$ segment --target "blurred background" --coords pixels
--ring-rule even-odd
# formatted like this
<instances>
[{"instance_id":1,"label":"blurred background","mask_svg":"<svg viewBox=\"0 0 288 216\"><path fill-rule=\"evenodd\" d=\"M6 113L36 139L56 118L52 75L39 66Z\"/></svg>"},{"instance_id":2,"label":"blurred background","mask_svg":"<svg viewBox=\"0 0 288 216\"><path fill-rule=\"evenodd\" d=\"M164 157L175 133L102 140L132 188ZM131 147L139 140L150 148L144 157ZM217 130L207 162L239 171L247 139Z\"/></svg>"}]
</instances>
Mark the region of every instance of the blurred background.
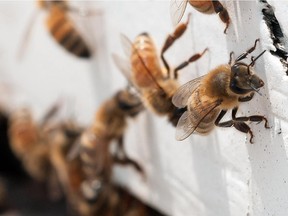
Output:
<instances>
[{"instance_id":1,"label":"blurred background","mask_svg":"<svg viewBox=\"0 0 288 216\"><path fill-rule=\"evenodd\" d=\"M250 124L255 136L255 144L251 146L246 135L231 128L217 128L207 136L194 135L182 142L175 141L175 127L163 116L158 116L146 109L133 118L125 116L124 145L125 153L117 153L120 139L98 139L92 131L101 128L97 122L110 110L107 101L113 101L117 92L126 88L128 82L113 61L112 54L127 57L120 35L124 33L132 42L139 33L147 32L153 39L159 55L166 38L175 28L172 23L170 13L170 1L145 0L145 1L65 1L51 6L51 2L23 1L0 1L0 25L1 29L0 54L0 209L0 215L171 215L219 216L268 215L286 215L288 197L287 128L287 79L285 71L279 59L268 52L255 64L255 70L266 83L260 94L251 101L240 106L239 114L255 113L265 115L273 128L266 130L262 125ZM222 1L232 19L227 34L223 33L225 25L216 14L206 15L198 12L188 4L181 22L186 22L189 11L192 15L186 31L164 55L172 68L208 47L208 52L180 72L178 82L182 84L207 72L218 65L228 63L230 51L238 55L251 47L256 39L260 38L261 42L255 53L259 53L265 49L270 51L275 49L270 31L263 19L262 9L267 7L266 1ZM287 2L270 0L283 32L283 49L287 51L287 20L284 13L288 10ZM71 28L78 30L73 36L77 44L68 51L59 43L60 37L67 46L68 35L72 35ZM78 33L86 44L88 51L76 41ZM51 28L55 31L63 25L63 32L53 36ZM109 124L105 131L113 131ZM112 117L111 123L117 118Z\"/></svg>"}]
</instances>

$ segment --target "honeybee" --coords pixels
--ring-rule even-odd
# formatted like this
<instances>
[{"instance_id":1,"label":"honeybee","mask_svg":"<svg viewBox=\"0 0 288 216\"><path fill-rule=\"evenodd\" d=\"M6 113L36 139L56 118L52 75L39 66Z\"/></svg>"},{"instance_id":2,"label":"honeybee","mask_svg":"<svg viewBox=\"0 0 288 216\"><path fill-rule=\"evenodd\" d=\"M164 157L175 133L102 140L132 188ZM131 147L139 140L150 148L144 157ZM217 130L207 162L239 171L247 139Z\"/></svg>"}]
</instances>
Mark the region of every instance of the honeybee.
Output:
<instances>
[{"instance_id":1,"label":"honeybee","mask_svg":"<svg viewBox=\"0 0 288 216\"><path fill-rule=\"evenodd\" d=\"M253 67L257 59L264 54L265 50L255 58L252 56L250 64L243 63L241 61L254 51L259 40L257 39L253 47L252 47L242 54L232 63L232 52L230 55L230 59L228 64L221 65L212 70L206 75L200 77L190 81L179 88L172 99L174 105L181 108L187 106L187 110L181 117L177 125L176 134L176 140L184 140L195 131L201 134L207 134L214 128L214 124L220 127L234 127L241 132L250 134L250 143L253 143L253 133L250 128L245 122L247 121L258 122L265 121L265 128L269 128L267 119L263 116L259 115L246 116L236 117L238 109L239 103L251 100L254 96L254 92L258 92L260 88L264 86L264 82L255 74ZM232 120L220 122L228 109L232 109Z\"/></svg>"},{"instance_id":2,"label":"honeybee","mask_svg":"<svg viewBox=\"0 0 288 216\"><path fill-rule=\"evenodd\" d=\"M161 59L164 65L164 69L161 67L156 48L151 37L147 33L143 33L136 37L135 41L132 43L126 36L122 35L122 44L126 54L130 60L126 61L126 60L114 54L112 55L117 66L132 85L139 91L143 101L147 108L158 115L163 116L168 116L170 122L175 126L180 116L186 109L179 109L172 104L171 99L178 87L177 79L179 70L187 66L188 64L197 60L208 50L206 49L200 54L198 53L192 56L186 61L182 63L173 70L172 71L164 56L165 53L179 37L180 38L185 31L189 22L189 15L187 22L179 25L172 34L167 37L161 51Z\"/></svg>"},{"instance_id":3,"label":"honeybee","mask_svg":"<svg viewBox=\"0 0 288 216\"><path fill-rule=\"evenodd\" d=\"M112 167L115 163L125 165L132 165L135 169L141 173L143 173L142 167L136 162L128 157L124 150L123 142L123 138L127 123L127 118L135 116L143 110L143 106L140 99L132 92L128 88L119 91L111 98L102 104L96 113L93 125L82 134L80 144L81 144L80 155L83 166L83 170L86 176L86 180L83 184L83 192L88 200L94 200L99 198L98 195L102 190L106 190L104 183L108 183L111 182ZM110 151L110 145L114 140L117 141L117 150L114 155Z\"/></svg>"},{"instance_id":4,"label":"honeybee","mask_svg":"<svg viewBox=\"0 0 288 216\"><path fill-rule=\"evenodd\" d=\"M24 167L29 174L34 178L39 181L44 181L50 171L49 166L49 149L44 140L40 136L40 132L37 125L34 120L29 110L25 108L12 114L10 122L10 126L9 131L11 148L15 154L22 162Z\"/></svg>"},{"instance_id":5,"label":"honeybee","mask_svg":"<svg viewBox=\"0 0 288 216\"><path fill-rule=\"evenodd\" d=\"M69 52L79 57L84 58L91 58L91 52L87 44L76 28L74 22L68 17L67 11L72 10L66 1L57 1L39 0L38 3L39 7L48 11L47 19L46 20L46 25L50 33L55 40L64 48Z\"/></svg>"},{"instance_id":6,"label":"honeybee","mask_svg":"<svg viewBox=\"0 0 288 216\"><path fill-rule=\"evenodd\" d=\"M23 108L15 111L11 115L9 122L9 132L10 142L11 148L14 153L22 162L24 167L29 174L34 178L39 181L44 182L51 171L50 167L49 157L50 151L49 146L47 142L47 134L45 130L48 126L52 117L56 114L59 107L58 102L50 108L44 116L41 122L38 125L33 118L31 111L27 108Z\"/></svg>"},{"instance_id":7,"label":"honeybee","mask_svg":"<svg viewBox=\"0 0 288 216\"><path fill-rule=\"evenodd\" d=\"M84 199L79 204L79 212L83 215L150 215L150 209L126 191L125 189L115 185L112 180L112 168L115 162L114 158L109 151L109 144L102 139L97 138L92 129L92 127L84 132L81 138L81 145L82 149L81 158L83 162L83 169L86 174L86 178L84 182L82 182L82 191Z\"/></svg>"},{"instance_id":8,"label":"honeybee","mask_svg":"<svg viewBox=\"0 0 288 216\"><path fill-rule=\"evenodd\" d=\"M186 8L188 2L193 7L198 11L202 13L208 14L219 13L220 18L226 25L224 32L226 35L226 32L229 26L230 22L230 18L228 12L218 0L171 0L170 3L170 12L173 24L176 25L182 18Z\"/></svg>"},{"instance_id":9,"label":"honeybee","mask_svg":"<svg viewBox=\"0 0 288 216\"><path fill-rule=\"evenodd\" d=\"M90 49L87 43L80 33L77 29L75 24L67 12L73 12L83 16L88 16L97 14L97 11L93 11L91 10L78 8L70 6L66 0L59 1L41 0L36 0L39 7L47 12L46 26L51 35L59 45L61 45L65 50L74 55L81 58L90 58L92 54ZM26 30L18 55L22 57L24 51L27 45L27 40L29 37L32 26L32 24L35 20L36 12L30 19L29 26Z\"/></svg>"}]
</instances>

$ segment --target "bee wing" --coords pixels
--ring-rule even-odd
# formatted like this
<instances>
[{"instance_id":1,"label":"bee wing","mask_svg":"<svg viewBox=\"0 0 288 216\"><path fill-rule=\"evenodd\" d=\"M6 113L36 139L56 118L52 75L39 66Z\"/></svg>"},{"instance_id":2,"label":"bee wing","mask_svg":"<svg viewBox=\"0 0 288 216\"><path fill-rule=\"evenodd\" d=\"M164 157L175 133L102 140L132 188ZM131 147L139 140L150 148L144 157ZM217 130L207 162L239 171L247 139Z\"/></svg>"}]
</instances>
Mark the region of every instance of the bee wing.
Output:
<instances>
[{"instance_id":1,"label":"bee wing","mask_svg":"<svg viewBox=\"0 0 288 216\"><path fill-rule=\"evenodd\" d=\"M153 87L164 90L163 89L159 84L153 75L151 71L147 65L146 66L145 62L142 57L139 53L137 49L135 48L133 44L128 37L122 34L121 35L121 40L122 46L126 56L127 56L129 60L132 53L132 51L137 54L134 56L137 57L139 62L143 65L144 71L136 71L139 73L146 73L147 76L145 77L150 80L151 80L151 84L153 84ZM132 71L133 70L130 70L130 75ZM131 68L131 64L130 62L130 66ZM131 81L133 81L132 78ZM132 76L131 74L130 77Z\"/></svg>"},{"instance_id":2,"label":"bee wing","mask_svg":"<svg viewBox=\"0 0 288 216\"><path fill-rule=\"evenodd\" d=\"M131 67L130 62L126 59L114 53L112 53L112 57L114 62L117 67L122 73L129 82L130 83L132 79L131 76L131 69L132 71Z\"/></svg>"},{"instance_id":3,"label":"bee wing","mask_svg":"<svg viewBox=\"0 0 288 216\"><path fill-rule=\"evenodd\" d=\"M204 75L190 81L180 87L175 93L172 98L172 103L177 107L182 108L186 106L189 98L194 91L198 88L202 79L205 75Z\"/></svg>"},{"instance_id":4,"label":"bee wing","mask_svg":"<svg viewBox=\"0 0 288 216\"><path fill-rule=\"evenodd\" d=\"M183 16L184 13L188 2L188 0L171 0L170 3L170 14L172 21L173 25L177 25L180 21Z\"/></svg>"},{"instance_id":5,"label":"bee wing","mask_svg":"<svg viewBox=\"0 0 288 216\"><path fill-rule=\"evenodd\" d=\"M17 58L18 60L22 60L22 59L29 44L29 41L31 37L31 33L35 23L35 21L40 12L39 10L35 10L29 19L27 26L24 31L23 38L22 36L21 41L19 47L17 51Z\"/></svg>"},{"instance_id":6,"label":"bee wing","mask_svg":"<svg viewBox=\"0 0 288 216\"><path fill-rule=\"evenodd\" d=\"M129 84L129 87L132 87L135 91L136 89L137 94L140 94L140 89L135 85L133 83L131 75L131 67L130 62L126 59L114 53L112 53L112 57L115 64L119 70L120 70L127 80Z\"/></svg>"},{"instance_id":7,"label":"bee wing","mask_svg":"<svg viewBox=\"0 0 288 216\"><path fill-rule=\"evenodd\" d=\"M218 106L220 105L222 101L220 99L206 105L204 109L202 108L200 113L197 113L197 116L192 114L195 114L188 111L187 111L181 116L177 124L176 129L176 140L181 141L185 139L194 132L204 118L210 113ZM191 121L191 117L196 121L193 122Z\"/></svg>"},{"instance_id":8,"label":"bee wing","mask_svg":"<svg viewBox=\"0 0 288 216\"><path fill-rule=\"evenodd\" d=\"M67 154L67 160L69 161L73 160L79 156L81 151L81 147L80 138L78 138L72 145L69 150Z\"/></svg>"},{"instance_id":9,"label":"bee wing","mask_svg":"<svg viewBox=\"0 0 288 216\"><path fill-rule=\"evenodd\" d=\"M59 99L60 100L58 100L50 107L42 118L40 126L43 127L47 122L58 114L61 107L62 105L63 107L63 101Z\"/></svg>"},{"instance_id":10,"label":"bee wing","mask_svg":"<svg viewBox=\"0 0 288 216\"><path fill-rule=\"evenodd\" d=\"M129 60L131 55L133 48L132 50L133 46L133 43L126 35L122 34L120 34L121 44L125 55Z\"/></svg>"},{"instance_id":11,"label":"bee wing","mask_svg":"<svg viewBox=\"0 0 288 216\"><path fill-rule=\"evenodd\" d=\"M69 5L65 6L64 5L64 9L68 10L70 12L77 14L79 16L86 17L95 16L99 16L103 15L103 11L102 10L93 8L93 9L88 8L88 6L81 6L77 7Z\"/></svg>"},{"instance_id":12,"label":"bee wing","mask_svg":"<svg viewBox=\"0 0 288 216\"><path fill-rule=\"evenodd\" d=\"M195 130L191 121L190 120L189 116L189 112L187 111L186 110L180 118L177 124L176 129L176 140L180 141L186 139L189 135L193 133L194 129Z\"/></svg>"}]
</instances>

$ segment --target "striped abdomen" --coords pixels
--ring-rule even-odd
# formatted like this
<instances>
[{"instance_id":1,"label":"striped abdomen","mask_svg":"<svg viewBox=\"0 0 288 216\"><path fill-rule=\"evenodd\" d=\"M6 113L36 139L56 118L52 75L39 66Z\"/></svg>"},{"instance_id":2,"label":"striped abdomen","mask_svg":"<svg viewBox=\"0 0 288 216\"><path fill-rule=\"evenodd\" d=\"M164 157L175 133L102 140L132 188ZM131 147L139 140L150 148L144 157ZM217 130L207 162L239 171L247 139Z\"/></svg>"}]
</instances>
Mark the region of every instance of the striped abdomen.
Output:
<instances>
[{"instance_id":1,"label":"striped abdomen","mask_svg":"<svg viewBox=\"0 0 288 216\"><path fill-rule=\"evenodd\" d=\"M190 120L194 126L198 124L198 123L200 124L198 126L195 131L202 134L209 133L214 127L214 123L221 109L217 108L213 110L199 123L199 120L201 119L201 113L205 112L206 109L207 111L210 103L209 98L201 96L200 97L199 90L197 90L192 94L191 105L192 106L188 107Z\"/></svg>"},{"instance_id":2,"label":"striped abdomen","mask_svg":"<svg viewBox=\"0 0 288 216\"><path fill-rule=\"evenodd\" d=\"M158 58L156 49L154 44L152 40L147 33L143 33L138 36L135 40L133 46L131 57L132 73L132 78L136 85L140 88L145 88L149 87L154 86L155 81L156 80L163 79L163 75L162 72ZM139 57L140 55L141 59ZM153 78L155 79L154 81Z\"/></svg>"},{"instance_id":3,"label":"striped abdomen","mask_svg":"<svg viewBox=\"0 0 288 216\"><path fill-rule=\"evenodd\" d=\"M79 57L86 58L90 58L91 54L87 45L84 40L79 33L75 28L73 23L66 14L66 13L65 9L60 7L56 5L52 5L50 9L50 12L47 18L47 26L50 32L57 42L63 46L67 51Z\"/></svg>"},{"instance_id":4,"label":"striped abdomen","mask_svg":"<svg viewBox=\"0 0 288 216\"><path fill-rule=\"evenodd\" d=\"M197 10L200 12L208 14L210 14L214 13L214 8L211 0L202 0L202 1L189 0L190 5L191 5Z\"/></svg>"}]
</instances>

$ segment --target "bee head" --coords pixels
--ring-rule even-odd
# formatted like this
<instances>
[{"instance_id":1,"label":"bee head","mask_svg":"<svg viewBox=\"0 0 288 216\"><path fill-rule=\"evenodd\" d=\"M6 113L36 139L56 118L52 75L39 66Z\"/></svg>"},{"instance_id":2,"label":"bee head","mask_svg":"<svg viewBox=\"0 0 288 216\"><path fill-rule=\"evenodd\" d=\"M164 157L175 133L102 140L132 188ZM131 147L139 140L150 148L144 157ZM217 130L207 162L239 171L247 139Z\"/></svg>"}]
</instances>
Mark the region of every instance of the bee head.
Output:
<instances>
[{"instance_id":1,"label":"bee head","mask_svg":"<svg viewBox=\"0 0 288 216\"><path fill-rule=\"evenodd\" d=\"M133 116L137 114L143 109L143 106L140 98L134 93L136 92L131 92L131 90L129 89L119 91L116 95L116 99L119 107L122 111L127 112L127 114Z\"/></svg>"},{"instance_id":2,"label":"bee head","mask_svg":"<svg viewBox=\"0 0 288 216\"><path fill-rule=\"evenodd\" d=\"M264 82L256 75L255 74L253 70L249 65L243 63L239 63L239 62L234 64L231 68L231 73L230 88L234 93L239 94L246 94L253 91L258 91L258 89L264 86Z\"/></svg>"}]
</instances>

